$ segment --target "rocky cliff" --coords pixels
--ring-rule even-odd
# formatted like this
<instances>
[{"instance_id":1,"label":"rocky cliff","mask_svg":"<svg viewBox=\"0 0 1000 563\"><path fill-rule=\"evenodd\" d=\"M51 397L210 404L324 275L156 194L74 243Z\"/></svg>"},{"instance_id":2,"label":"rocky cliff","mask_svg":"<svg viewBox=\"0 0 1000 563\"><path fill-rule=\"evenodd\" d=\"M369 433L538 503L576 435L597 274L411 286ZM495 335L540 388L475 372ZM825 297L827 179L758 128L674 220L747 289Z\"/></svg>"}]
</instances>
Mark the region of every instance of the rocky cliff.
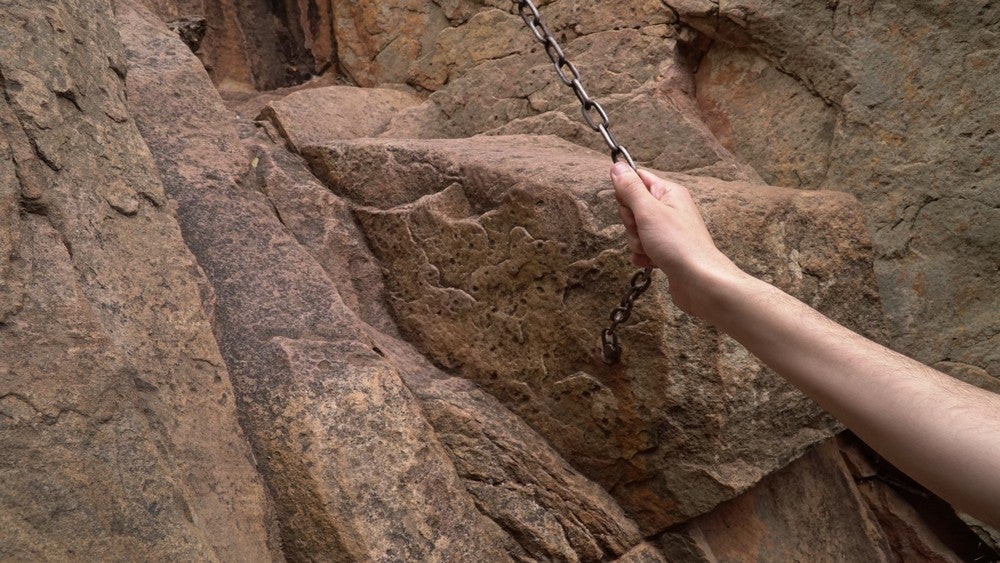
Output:
<instances>
[{"instance_id":1,"label":"rocky cliff","mask_svg":"<svg viewBox=\"0 0 1000 563\"><path fill-rule=\"evenodd\" d=\"M659 273L622 333L626 354L615 367L601 362L596 338L630 274L600 138L584 126L576 103L508 1L9 0L0 21L0 281L0 558L23 560L518 560L522 561L985 560L997 557L997 532L969 521L894 470L731 340L673 307ZM641 162L689 186L720 246L746 270L781 287L842 323L981 386L998 390L1000 301L996 80L999 10L990 2L902 8L882 2L831 2L819 10L794 3L631 0L615 4L552 0L541 13L612 118L614 131Z\"/></svg>"}]
</instances>

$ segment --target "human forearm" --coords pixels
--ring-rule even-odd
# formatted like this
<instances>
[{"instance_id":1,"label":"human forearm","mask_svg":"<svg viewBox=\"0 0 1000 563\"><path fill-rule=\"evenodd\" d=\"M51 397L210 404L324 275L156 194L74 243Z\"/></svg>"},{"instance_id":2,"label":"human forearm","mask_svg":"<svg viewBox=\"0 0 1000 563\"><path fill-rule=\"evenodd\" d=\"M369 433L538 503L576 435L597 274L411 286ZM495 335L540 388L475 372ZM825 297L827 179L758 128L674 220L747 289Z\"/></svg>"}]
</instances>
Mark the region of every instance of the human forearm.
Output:
<instances>
[{"instance_id":1,"label":"human forearm","mask_svg":"<svg viewBox=\"0 0 1000 563\"><path fill-rule=\"evenodd\" d=\"M742 273L735 275L727 274L710 281L709 299L699 314L742 343L745 347L858 434L892 463L959 507L995 525L1000 524L1000 396L972 387L879 345L839 325L772 286Z\"/></svg>"},{"instance_id":2,"label":"human forearm","mask_svg":"<svg viewBox=\"0 0 1000 563\"><path fill-rule=\"evenodd\" d=\"M635 172L620 162L611 171L633 261L638 265L656 265L668 275L672 300L680 309L705 319L722 329L857 433L892 463L943 497L982 520L1000 527L1000 397L963 383L887 349L840 326L781 291L742 272L716 248L687 189L644 171Z\"/></svg>"}]
</instances>

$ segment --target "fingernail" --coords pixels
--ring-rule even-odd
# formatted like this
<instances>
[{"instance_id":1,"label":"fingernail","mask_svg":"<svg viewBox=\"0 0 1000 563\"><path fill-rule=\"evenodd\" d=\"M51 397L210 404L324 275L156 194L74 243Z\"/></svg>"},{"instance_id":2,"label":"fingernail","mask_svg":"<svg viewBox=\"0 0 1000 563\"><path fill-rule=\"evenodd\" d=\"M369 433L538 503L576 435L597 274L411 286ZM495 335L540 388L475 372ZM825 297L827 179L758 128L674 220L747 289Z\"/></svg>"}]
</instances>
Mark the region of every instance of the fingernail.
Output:
<instances>
[{"instance_id":1,"label":"fingernail","mask_svg":"<svg viewBox=\"0 0 1000 563\"><path fill-rule=\"evenodd\" d=\"M623 162L616 162L612 168L612 175L616 177L620 177L626 174L630 168L627 163Z\"/></svg>"}]
</instances>

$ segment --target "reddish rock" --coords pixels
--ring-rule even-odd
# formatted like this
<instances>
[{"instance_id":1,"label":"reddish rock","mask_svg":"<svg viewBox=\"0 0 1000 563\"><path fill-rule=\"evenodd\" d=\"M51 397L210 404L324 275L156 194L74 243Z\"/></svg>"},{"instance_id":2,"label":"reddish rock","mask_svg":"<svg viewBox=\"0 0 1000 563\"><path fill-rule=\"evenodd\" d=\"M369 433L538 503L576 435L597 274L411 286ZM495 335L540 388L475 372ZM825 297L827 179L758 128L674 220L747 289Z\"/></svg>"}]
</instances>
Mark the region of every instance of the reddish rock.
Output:
<instances>
[{"instance_id":1,"label":"reddish rock","mask_svg":"<svg viewBox=\"0 0 1000 563\"><path fill-rule=\"evenodd\" d=\"M0 81L5 95L0 99L0 198L3 289L0 294L0 457L0 558L43 560L128 560L140 553L152 559L269 560L267 509L263 487L236 419L232 387L202 305L197 265L184 245L175 218L166 203L155 166L131 118L123 84L126 66L109 4L102 0L65 0L47 3L7 2L0 25Z\"/></svg>"},{"instance_id":2,"label":"reddish rock","mask_svg":"<svg viewBox=\"0 0 1000 563\"><path fill-rule=\"evenodd\" d=\"M364 323L346 303L353 302L368 316L373 295L359 291L353 275L321 248L315 259L309 251L330 242L346 249L353 230L336 205L313 180L298 184L304 169L276 146L250 139L254 157L242 146L216 93L193 57L143 14L123 9L122 32L130 53L129 99L136 100L143 133L159 163L189 245L214 288L216 334L235 381L245 424L277 508L285 553L291 558L412 559L526 558L599 560L618 556L642 541L637 528L604 491L578 474L517 418L472 385L447 377L399 342Z\"/></svg>"},{"instance_id":3,"label":"reddish rock","mask_svg":"<svg viewBox=\"0 0 1000 563\"><path fill-rule=\"evenodd\" d=\"M404 109L418 105L421 101L419 97L403 91L387 89L368 89L345 86L330 86L330 87L302 90L270 103L263 109L259 117L271 122L294 150L306 145L320 143L328 139L349 139L363 137L376 137L386 129L394 116Z\"/></svg>"},{"instance_id":4,"label":"reddish rock","mask_svg":"<svg viewBox=\"0 0 1000 563\"><path fill-rule=\"evenodd\" d=\"M874 245L881 295L887 311L892 344L898 350L959 377L974 374L971 382L1000 377L1000 294L1000 190L996 184L1000 173L1000 137L996 133L1000 110L994 101L1000 85L996 34L997 6L988 2L910 6L833 2L819 8L788 2L737 1L720 4L697 0L670 1L682 19L714 39L697 72L697 95L711 129L741 161L751 165L766 179L797 185L849 191L861 200Z\"/></svg>"},{"instance_id":5,"label":"reddish rock","mask_svg":"<svg viewBox=\"0 0 1000 563\"><path fill-rule=\"evenodd\" d=\"M333 30L328 2L300 1L261 2L254 0L139 0L155 13L182 37L189 38L185 32L193 23L199 26L197 43L186 41L202 62L218 86L228 91L251 91L255 89L273 89L298 83L335 66Z\"/></svg>"},{"instance_id":6,"label":"reddish rock","mask_svg":"<svg viewBox=\"0 0 1000 563\"><path fill-rule=\"evenodd\" d=\"M0 394L0 558L259 560L275 559L704 560L987 560L995 556L995 532L957 515L847 438L809 449L838 427L729 339L672 308L659 276L623 332L627 356L617 369L598 362L594 341L628 276L602 140L582 123L577 101L506 0L332 2L224 0L147 2L170 31L136 0L119 0L119 30L129 49L127 65L105 0L59 0L38 7L19 0L5 8L0 58ZM612 129L640 160L691 186L720 245L747 269L863 332L882 339L879 305L859 209L851 198L750 185L766 182L849 191L860 197L877 244L879 272L897 344L938 367L987 388L996 388L993 254L990 109L993 11L984 3L959 7L832 4L818 10L778 3L630 0L616 4L540 1L542 17L611 117ZM296 152L302 150L329 188L316 180ZM234 420L237 407L254 453Z\"/></svg>"},{"instance_id":7,"label":"reddish rock","mask_svg":"<svg viewBox=\"0 0 1000 563\"><path fill-rule=\"evenodd\" d=\"M710 513L690 521L676 534L688 538L689 545L697 546L697 560L722 562L818 560L833 561L894 561L893 552L877 521L857 490L835 442L828 441L781 470L769 476L748 492L719 506ZM666 538L668 554L680 555L677 538Z\"/></svg>"},{"instance_id":8,"label":"reddish rock","mask_svg":"<svg viewBox=\"0 0 1000 563\"><path fill-rule=\"evenodd\" d=\"M649 533L694 516L741 492L815 442L831 434L835 424L732 341L673 308L659 276L622 336L629 345L621 367L605 367L595 347L598 333L631 272L622 250L622 230L606 178L608 162L601 156L553 138L481 137L475 139L426 141L362 140L303 148L303 154L334 192L352 201L366 237L386 271L390 303L404 335L439 364L481 384L550 441L568 459L610 490ZM878 336L880 319L866 240L855 201L841 194L785 190L690 177L676 177L691 188L721 246L745 269L782 287L838 319Z\"/></svg>"}]
</instances>

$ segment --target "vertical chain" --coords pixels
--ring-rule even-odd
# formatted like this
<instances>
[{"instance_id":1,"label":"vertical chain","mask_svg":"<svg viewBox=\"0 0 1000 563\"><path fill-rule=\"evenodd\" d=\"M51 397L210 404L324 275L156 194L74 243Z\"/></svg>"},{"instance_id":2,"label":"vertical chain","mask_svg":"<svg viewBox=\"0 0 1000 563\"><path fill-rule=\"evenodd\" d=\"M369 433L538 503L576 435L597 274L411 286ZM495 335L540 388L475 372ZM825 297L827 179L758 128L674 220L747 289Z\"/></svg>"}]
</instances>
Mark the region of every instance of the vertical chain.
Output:
<instances>
[{"instance_id":1,"label":"vertical chain","mask_svg":"<svg viewBox=\"0 0 1000 563\"><path fill-rule=\"evenodd\" d=\"M625 146L618 142L610 130L610 119L603 107L587 93L581 81L581 76L575 65L567 59L562 49L554 37L542 21L538 9L531 0L511 0L517 5L518 13L529 29L537 42L541 44L552 63L559 78L566 86L572 89L580 104L583 119L590 128L600 134L609 149L613 162L624 161L634 170L637 168L633 158ZM636 301L650 285L652 268L646 268L635 273L630 280L629 288L623 296L619 305L613 309L610 315L611 324L601 333L602 359L606 364L616 364L620 359L622 350L617 332L619 326L630 318Z\"/></svg>"}]
</instances>

